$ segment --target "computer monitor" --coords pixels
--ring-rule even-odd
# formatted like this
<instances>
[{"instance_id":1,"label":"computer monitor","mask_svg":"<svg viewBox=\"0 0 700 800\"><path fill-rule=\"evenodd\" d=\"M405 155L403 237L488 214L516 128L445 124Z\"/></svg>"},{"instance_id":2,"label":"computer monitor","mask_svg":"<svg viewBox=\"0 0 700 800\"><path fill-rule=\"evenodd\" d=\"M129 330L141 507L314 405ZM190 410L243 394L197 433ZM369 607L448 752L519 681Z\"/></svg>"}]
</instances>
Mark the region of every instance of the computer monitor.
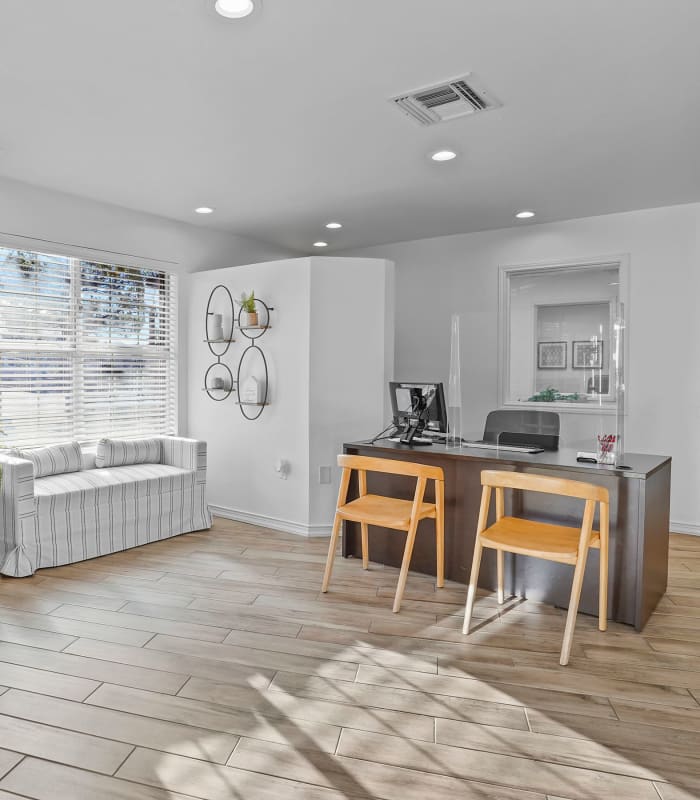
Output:
<instances>
[{"instance_id":1,"label":"computer monitor","mask_svg":"<svg viewBox=\"0 0 700 800\"><path fill-rule=\"evenodd\" d=\"M425 430L442 433L447 433L447 417L443 385L442 383L404 382L390 382L389 386L392 407L393 421L397 428L404 430L417 420L417 411L420 407L422 398L433 396L429 406L423 413L423 419L425 423Z\"/></svg>"}]
</instances>

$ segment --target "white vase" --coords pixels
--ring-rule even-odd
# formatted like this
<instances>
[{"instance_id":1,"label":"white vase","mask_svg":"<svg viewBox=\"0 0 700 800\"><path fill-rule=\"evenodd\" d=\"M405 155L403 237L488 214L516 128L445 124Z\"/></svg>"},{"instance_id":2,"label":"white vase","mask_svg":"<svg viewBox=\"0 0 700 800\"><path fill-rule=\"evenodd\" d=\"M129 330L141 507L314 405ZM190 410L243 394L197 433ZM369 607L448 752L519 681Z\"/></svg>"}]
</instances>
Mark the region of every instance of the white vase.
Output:
<instances>
[{"instance_id":1,"label":"white vase","mask_svg":"<svg viewBox=\"0 0 700 800\"><path fill-rule=\"evenodd\" d=\"M210 334L210 340L219 341L224 338L223 327L223 315L216 313L212 315L212 322Z\"/></svg>"}]
</instances>

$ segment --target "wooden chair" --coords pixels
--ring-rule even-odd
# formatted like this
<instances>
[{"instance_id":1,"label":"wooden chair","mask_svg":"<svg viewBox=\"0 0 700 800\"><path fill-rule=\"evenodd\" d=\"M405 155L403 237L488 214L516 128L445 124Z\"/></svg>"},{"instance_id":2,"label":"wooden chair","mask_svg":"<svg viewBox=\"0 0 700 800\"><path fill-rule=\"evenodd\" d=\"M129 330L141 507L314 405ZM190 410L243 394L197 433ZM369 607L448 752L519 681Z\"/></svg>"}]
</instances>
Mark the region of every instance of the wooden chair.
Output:
<instances>
[{"instance_id":1,"label":"wooden chair","mask_svg":"<svg viewBox=\"0 0 700 800\"><path fill-rule=\"evenodd\" d=\"M497 553L497 597L499 605L504 602L504 552L530 556L575 566L560 661L565 666L569 660L588 551L590 547L600 548L599 592L599 629L604 632L607 627L607 605L609 526L609 494L607 489L588 483L544 476L491 470L481 472L481 481L483 486L471 575L467 595L463 633L468 634L472 615L483 548L495 549ZM504 516L504 488L524 490L585 499L581 529ZM496 522L487 528L487 524L492 488L496 495ZM596 503L600 504L600 532L592 530Z\"/></svg>"},{"instance_id":2,"label":"wooden chair","mask_svg":"<svg viewBox=\"0 0 700 800\"><path fill-rule=\"evenodd\" d=\"M360 456L338 455L338 464L343 468L339 494L321 592L327 592L332 571L336 545L343 520L359 522L361 526L363 569L368 569L369 558L368 545L368 526L372 525L407 532L405 547L393 609L395 613L399 611L405 587L419 521L428 518L435 519L437 562L437 588L444 587L444 474L441 468L402 461ZM367 471L417 477L414 497L412 501L367 493ZM348 488L352 470L358 471L359 495L357 499L347 502ZM428 480L435 480L435 503L424 502L424 496Z\"/></svg>"}]
</instances>

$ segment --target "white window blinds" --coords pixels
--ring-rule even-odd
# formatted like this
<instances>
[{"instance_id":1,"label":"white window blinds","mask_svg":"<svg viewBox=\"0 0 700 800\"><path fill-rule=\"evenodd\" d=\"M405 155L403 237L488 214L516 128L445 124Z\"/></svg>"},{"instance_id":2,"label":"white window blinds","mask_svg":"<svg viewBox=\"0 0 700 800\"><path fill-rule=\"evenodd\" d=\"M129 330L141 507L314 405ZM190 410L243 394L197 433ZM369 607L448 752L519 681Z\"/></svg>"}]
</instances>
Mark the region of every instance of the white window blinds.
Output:
<instances>
[{"instance_id":1,"label":"white window blinds","mask_svg":"<svg viewBox=\"0 0 700 800\"><path fill-rule=\"evenodd\" d=\"M90 262L80 259L0 247L0 432L0 447L28 446L74 439L87 443L104 436L134 437L150 434L171 434L176 432L176 277L164 272Z\"/></svg>"}]
</instances>

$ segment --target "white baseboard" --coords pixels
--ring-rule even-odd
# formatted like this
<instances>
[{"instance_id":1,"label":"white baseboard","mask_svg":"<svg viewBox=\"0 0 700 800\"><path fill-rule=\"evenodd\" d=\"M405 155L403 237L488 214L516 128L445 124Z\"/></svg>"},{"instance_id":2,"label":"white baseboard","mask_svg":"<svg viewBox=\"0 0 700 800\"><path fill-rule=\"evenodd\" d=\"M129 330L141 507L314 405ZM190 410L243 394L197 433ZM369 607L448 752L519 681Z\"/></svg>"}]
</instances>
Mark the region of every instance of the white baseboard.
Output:
<instances>
[{"instance_id":1,"label":"white baseboard","mask_svg":"<svg viewBox=\"0 0 700 800\"><path fill-rule=\"evenodd\" d=\"M234 509L210 504L209 508L213 515L227 519L307 537L330 537L332 525L308 525L278 518L241 511Z\"/></svg>"},{"instance_id":2,"label":"white baseboard","mask_svg":"<svg viewBox=\"0 0 700 800\"><path fill-rule=\"evenodd\" d=\"M683 522L678 522L670 521L670 530L673 532L700 536L700 524L696 524Z\"/></svg>"},{"instance_id":3,"label":"white baseboard","mask_svg":"<svg viewBox=\"0 0 700 800\"><path fill-rule=\"evenodd\" d=\"M242 511L222 506L210 505L212 514L223 518L293 534L308 537L330 537L332 525L308 525L274 517ZM671 532L700 536L700 524L671 521L670 526Z\"/></svg>"}]
</instances>

